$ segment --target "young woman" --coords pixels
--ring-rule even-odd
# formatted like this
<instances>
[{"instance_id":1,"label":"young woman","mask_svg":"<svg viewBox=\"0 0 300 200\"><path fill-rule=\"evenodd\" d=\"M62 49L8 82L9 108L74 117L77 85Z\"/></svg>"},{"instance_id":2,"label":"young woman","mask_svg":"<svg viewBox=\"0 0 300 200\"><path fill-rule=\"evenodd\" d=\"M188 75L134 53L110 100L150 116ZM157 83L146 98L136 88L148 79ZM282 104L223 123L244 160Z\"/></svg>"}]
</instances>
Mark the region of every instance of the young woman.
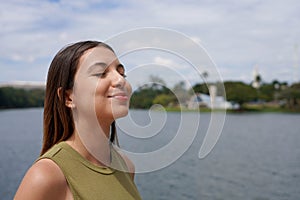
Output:
<instances>
[{"instance_id":1,"label":"young woman","mask_svg":"<svg viewBox=\"0 0 300 200\"><path fill-rule=\"evenodd\" d=\"M126 156L116 151L112 144L115 139L115 119L127 115L131 93L131 85L125 80L125 68L119 61L111 47L103 43L95 41L84 41L67 46L57 53L52 62L48 72L44 110L44 135L41 156L26 173L15 195L15 199L46 200L80 199L87 200L92 199L99 200L103 199L114 200L141 199L134 182L134 166Z\"/></svg>"}]
</instances>

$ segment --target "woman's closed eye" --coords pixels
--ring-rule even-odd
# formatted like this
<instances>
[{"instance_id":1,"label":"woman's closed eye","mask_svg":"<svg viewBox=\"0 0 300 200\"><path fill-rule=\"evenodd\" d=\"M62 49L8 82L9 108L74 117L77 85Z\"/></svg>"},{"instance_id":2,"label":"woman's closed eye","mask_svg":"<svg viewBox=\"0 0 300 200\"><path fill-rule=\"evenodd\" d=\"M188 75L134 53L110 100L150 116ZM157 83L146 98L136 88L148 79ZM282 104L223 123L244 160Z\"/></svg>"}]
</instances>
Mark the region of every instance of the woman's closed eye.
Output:
<instances>
[{"instance_id":1,"label":"woman's closed eye","mask_svg":"<svg viewBox=\"0 0 300 200\"><path fill-rule=\"evenodd\" d=\"M104 78L107 74L107 72L103 72L101 73L97 73L93 74L93 76L101 78ZM124 73L119 72L120 75L125 78L128 76Z\"/></svg>"},{"instance_id":2,"label":"woman's closed eye","mask_svg":"<svg viewBox=\"0 0 300 200\"><path fill-rule=\"evenodd\" d=\"M100 77L101 78L105 77L107 73L105 72L103 72L99 73L101 72L93 74L93 76Z\"/></svg>"}]
</instances>

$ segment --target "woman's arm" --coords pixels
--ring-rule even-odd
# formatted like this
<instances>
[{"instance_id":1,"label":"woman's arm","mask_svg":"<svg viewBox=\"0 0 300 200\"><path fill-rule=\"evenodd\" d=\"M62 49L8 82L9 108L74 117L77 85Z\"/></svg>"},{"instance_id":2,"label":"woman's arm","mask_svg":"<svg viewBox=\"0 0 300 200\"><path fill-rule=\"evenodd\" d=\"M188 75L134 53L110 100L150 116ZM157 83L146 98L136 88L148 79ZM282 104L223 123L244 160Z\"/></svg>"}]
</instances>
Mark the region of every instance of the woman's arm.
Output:
<instances>
[{"instance_id":1,"label":"woman's arm","mask_svg":"<svg viewBox=\"0 0 300 200\"><path fill-rule=\"evenodd\" d=\"M69 196L69 190L68 185L64 176L61 170L52 160L48 159L42 159L35 163L34 163L32 167L28 170L21 183L17 191L14 199L17 200L54 200L52 199L60 200L67 199L67 196Z\"/></svg>"}]
</instances>

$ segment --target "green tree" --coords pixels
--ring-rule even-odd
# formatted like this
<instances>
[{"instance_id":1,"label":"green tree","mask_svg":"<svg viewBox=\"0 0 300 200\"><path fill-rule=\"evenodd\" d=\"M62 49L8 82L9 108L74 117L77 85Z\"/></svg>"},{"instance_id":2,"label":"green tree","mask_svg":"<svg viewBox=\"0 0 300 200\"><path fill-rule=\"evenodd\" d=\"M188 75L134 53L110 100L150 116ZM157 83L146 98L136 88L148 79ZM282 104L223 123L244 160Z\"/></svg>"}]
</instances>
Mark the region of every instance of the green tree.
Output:
<instances>
[{"instance_id":1,"label":"green tree","mask_svg":"<svg viewBox=\"0 0 300 200\"><path fill-rule=\"evenodd\" d=\"M257 94L256 89L253 88L253 87L242 82L235 82L229 81L224 83L226 93L226 97L228 101L231 101L239 103L242 107L245 102L247 102L253 101L257 100Z\"/></svg>"},{"instance_id":2,"label":"green tree","mask_svg":"<svg viewBox=\"0 0 300 200\"><path fill-rule=\"evenodd\" d=\"M185 82L183 81L181 81L174 85L174 86L172 90L178 100L180 104L184 104L190 97L190 96L187 89L186 88Z\"/></svg>"},{"instance_id":3,"label":"green tree","mask_svg":"<svg viewBox=\"0 0 300 200\"><path fill-rule=\"evenodd\" d=\"M266 101L270 101L274 100L274 97L276 89L275 88L273 84L272 83L270 84L266 83L262 85L261 85L259 89L257 89L258 93L258 99Z\"/></svg>"},{"instance_id":4,"label":"green tree","mask_svg":"<svg viewBox=\"0 0 300 200\"><path fill-rule=\"evenodd\" d=\"M36 107L42 107L44 102L44 97L45 93L44 89L29 89L17 88L7 87L3 87L1 88L0 89L0 108L15 108Z\"/></svg>"},{"instance_id":5,"label":"green tree","mask_svg":"<svg viewBox=\"0 0 300 200\"><path fill-rule=\"evenodd\" d=\"M159 104L165 107L167 107L171 105L174 105L174 102L176 102L176 97L173 95L163 94L159 94L161 95L156 96L154 100L153 99L153 104Z\"/></svg>"},{"instance_id":6,"label":"green tree","mask_svg":"<svg viewBox=\"0 0 300 200\"><path fill-rule=\"evenodd\" d=\"M299 110L300 108L300 83L295 83L293 84L287 88L282 90L279 95L279 98L282 99L286 100L286 106L290 109L295 110Z\"/></svg>"},{"instance_id":7,"label":"green tree","mask_svg":"<svg viewBox=\"0 0 300 200\"><path fill-rule=\"evenodd\" d=\"M195 84L192 88L192 89L194 92L195 93L201 93L209 95L207 94L209 94L209 90L207 84L203 83L197 83L199 84Z\"/></svg>"}]
</instances>

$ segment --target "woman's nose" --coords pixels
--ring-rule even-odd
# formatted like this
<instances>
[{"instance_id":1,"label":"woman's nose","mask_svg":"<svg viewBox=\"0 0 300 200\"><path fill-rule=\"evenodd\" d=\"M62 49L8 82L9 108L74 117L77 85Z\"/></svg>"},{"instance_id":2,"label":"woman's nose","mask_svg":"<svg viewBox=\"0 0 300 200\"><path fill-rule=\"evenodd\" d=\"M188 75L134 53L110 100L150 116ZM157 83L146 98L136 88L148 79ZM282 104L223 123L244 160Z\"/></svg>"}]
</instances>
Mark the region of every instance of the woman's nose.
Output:
<instances>
[{"instance_id":1,"label":"woman's nose","mask_svg":"<svg viewBox=\"0 0 300 200\"><path fill-rule=\"evenodd\" d=\"M113 87L117 87L121 88L124 87L125 82L125 78L118 72L114 72L113 74L113 78L112 83Z\"/></svg>"}]
</instances>

